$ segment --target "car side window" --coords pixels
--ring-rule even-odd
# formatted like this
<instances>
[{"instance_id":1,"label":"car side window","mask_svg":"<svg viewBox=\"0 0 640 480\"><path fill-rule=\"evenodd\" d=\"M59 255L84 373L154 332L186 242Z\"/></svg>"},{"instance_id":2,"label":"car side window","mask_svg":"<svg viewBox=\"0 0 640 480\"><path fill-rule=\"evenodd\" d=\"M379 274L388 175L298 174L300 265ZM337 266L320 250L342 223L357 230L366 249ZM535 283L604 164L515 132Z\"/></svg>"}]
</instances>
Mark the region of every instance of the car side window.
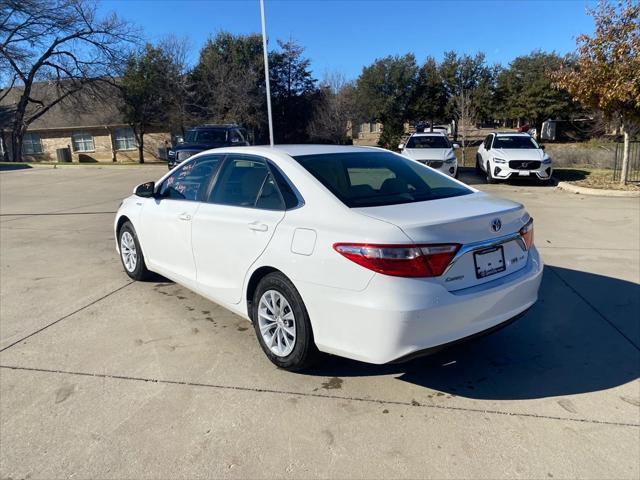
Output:
<instances>
[{"instance_id":1,"label":"car side window","mask_svg":"<svg viewBox=\"0 0 640 480\"><path fill-rule=\"evenodd\" d=\"M229 155L217 179L216 184L209 198L209 203L273 210L284 210L284 203L276 183L264 160L260 158L246 155Z\"/></svg>"},{"instance_id":2,"label":"car side window","mask_svg":"<svg viewBox=\"0 0 640 480\"><path fill-rule=\"evenodd\" d=\"M160 186L157 193L160 198L167 199L197 201L207 187L211 179L218 167L224 155L209 155L198 158L183 165L168 177L164 181Z\"/></svg>"},{"instance_id":3,"label":"car side window","mask_svg":"<svg viewBox=\"0 0 640 480\"><path fill-rule=\"evenodd\" d=\"M229 133L229 142L232 144L244 144L245 141L241 134L238 130L230 130Z\"/></svg>"}]
</instances>

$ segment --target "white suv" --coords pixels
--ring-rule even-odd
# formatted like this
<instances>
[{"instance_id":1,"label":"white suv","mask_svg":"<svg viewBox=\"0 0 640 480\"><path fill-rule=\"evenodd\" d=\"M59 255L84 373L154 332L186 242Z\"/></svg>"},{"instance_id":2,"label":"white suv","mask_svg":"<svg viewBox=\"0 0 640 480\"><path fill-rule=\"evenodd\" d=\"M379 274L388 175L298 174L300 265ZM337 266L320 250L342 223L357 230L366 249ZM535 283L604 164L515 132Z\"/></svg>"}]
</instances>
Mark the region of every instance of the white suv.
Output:
<instances>
[{"instance_id":1,"label":"white suv","mask_svg":"<svg viewBox=\"0 0 640 480\"><path fill-rule=\"evenodd\" d=\"M495 183L499 180L505 180L515 178L521 178L534 177L542 181L547 181L551 179L553 171L551 158L544 151L544 147L538 145L534 139L527 133L501 132L489 134L480 146L476 158L476 169L478 173L485 172L488 183Z\"/></svg>"},{"instance_id":2,"label":"white suv","mask_svg":"<svg viewBox=\"0 0 640 480\"><path fill-rule=\"evenodd\" d=\"M399 149L401 154L411 159L415 160L452 177L457 178L458 170L457 160L454 151L459 146L456 144L451 144L445 134L441 132L413 133L408 139L406 144L400 144Z\"/></svg>"}]
</instances>

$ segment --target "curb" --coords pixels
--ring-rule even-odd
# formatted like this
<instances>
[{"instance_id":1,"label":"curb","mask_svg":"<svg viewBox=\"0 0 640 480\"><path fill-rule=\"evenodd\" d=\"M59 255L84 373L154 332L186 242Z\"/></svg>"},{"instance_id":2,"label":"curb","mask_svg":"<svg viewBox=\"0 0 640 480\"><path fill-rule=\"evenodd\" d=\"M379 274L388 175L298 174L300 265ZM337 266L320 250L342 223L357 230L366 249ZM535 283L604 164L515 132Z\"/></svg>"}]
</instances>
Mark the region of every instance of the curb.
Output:
<instances>
[{"instance_id":1,"label":"curb","mask_svg":"<svg viewBox=\"0 0 640 480\"><path fill-rule=\"evenodd\" d=\"M567 182L557 182L557 188L572 193L577 194L597 196L613 197L636 198L640 198L640 191L630 191L606 189L597 189L578 186Z\"/></svg>"}]
</instances>

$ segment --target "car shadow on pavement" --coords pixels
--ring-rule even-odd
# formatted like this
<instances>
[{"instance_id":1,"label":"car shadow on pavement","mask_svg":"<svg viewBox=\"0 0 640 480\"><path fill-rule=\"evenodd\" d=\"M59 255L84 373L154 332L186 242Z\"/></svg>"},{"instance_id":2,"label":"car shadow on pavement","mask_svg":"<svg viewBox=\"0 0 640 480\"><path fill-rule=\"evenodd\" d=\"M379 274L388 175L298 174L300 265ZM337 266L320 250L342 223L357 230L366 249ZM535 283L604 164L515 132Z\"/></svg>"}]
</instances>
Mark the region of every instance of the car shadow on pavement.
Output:
<instances>
[{"instance_id":1,"label":"car shadow on pavement","mask_svg":"<svg viewBox=\"0 0 640 480\"><path fill-rule=\"evenodd\" d=\"M7 171L18 170L29 169L33 168L31 165L18 163L16 164L11 164L3 163L5 164L0 164L0 171Z\"/></svg>"},{"instance_id":2,"label":"car shadow on pavement","mask_svg":"<svg viewBox=\"0 0 640 480\"><path fill-rule=\"evenodd\" d=\"M372 365L332 356L326 359L323 366L306 374L330 377L360 377L384 375L395 375L398 380L435 390L467 398L503 400L540 398L584 393L608 389L637 379L640 374L640 337L638 323L640 316L640 288L637 284L609 277L555 267L546 267L538 303L521 319L494 334L402 364Z\"/></svg>"}]
</instances>

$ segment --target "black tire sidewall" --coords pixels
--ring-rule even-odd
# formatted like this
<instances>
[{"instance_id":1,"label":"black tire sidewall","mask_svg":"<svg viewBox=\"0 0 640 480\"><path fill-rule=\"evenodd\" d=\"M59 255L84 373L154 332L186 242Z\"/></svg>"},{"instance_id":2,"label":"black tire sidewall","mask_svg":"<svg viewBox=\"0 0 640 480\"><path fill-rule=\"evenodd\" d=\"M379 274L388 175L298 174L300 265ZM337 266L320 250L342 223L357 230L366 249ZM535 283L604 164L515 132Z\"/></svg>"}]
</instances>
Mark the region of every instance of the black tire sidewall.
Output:
<instances>
[{"instance_id":1,"label":"black tire sidewall","mask_svg":"<svg viewBox=\"0 0 640 480\"><path fill-rule=\"evenodd\" d=\"M143 280L148 275L141 247L134 228L130 222L125 222L121 228L118 235L118 245L120 252L120 260L124 270L129 277L135 280ZM123 261L121 249L121 240L122 236L125 232L128 232L132 235L136 249L137 258L136 267L133 272L128 271Z\"/></svg>"},{"instance_id":2,"label":"black tire sidewall","mask_svg":"<svg viewBox=\"0 0 640 480\"><path fill-rule=\"evenodd\" d=\"M282 273L275 272L267 275L260 281L254 293L251 308L251 317L258 341L263 351L272 363L280 368L292 371L298 371L311 366L317 357L318 352L314 342L310 320L303 301L300 295L291 282ZM292 352L287 357L280 357L274 354L265 344L260 331L257 312L260 298L267 290L274 290L283 295L291 307L294 314L296 330L295 344Z\"/></svg>"}]
</instances>

